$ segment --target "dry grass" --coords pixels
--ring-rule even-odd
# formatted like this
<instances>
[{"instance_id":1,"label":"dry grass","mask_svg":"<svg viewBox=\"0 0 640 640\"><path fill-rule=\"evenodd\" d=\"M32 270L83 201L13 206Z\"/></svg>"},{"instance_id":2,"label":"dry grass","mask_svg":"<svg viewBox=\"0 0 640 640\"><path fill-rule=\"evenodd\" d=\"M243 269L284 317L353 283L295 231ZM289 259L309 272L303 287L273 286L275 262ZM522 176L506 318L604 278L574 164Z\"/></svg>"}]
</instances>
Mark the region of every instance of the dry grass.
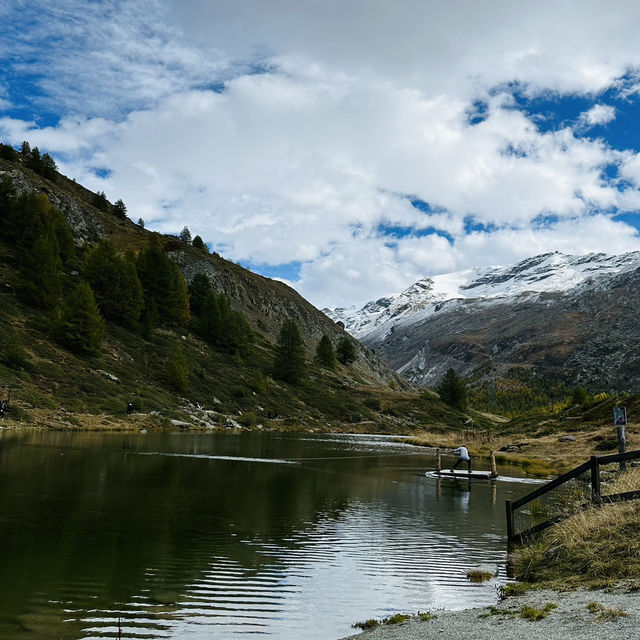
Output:
<instances>
[{"instance_id":1,"label":"dry grass","mask_svg":"<svg viewBox=\"0 0 640 640\"><path fill-rule=\"evenodd\" d=\"M561 578L576 583L637 580L640 575L640 504L637 500L581 510L548 530L539 542L524 548L516 555L516 571L520 579L531 581L551 581ZM640 489L640 469L635 468L619 475L606 492L613 493Z\"/></svg>"},{"instance_id":2,"label":"dry grass","mask_svg":"<svg viewBox=\"0 0 640 640\"><path fill-rule=\"evenodd\" d=\"M606 606L596 602L590 602L586 607L589 612L595 614L597 621L602 622L614 621L622 617L628 617L629 615L626 611Z\"/></svg>"},{"instance_id":3,"label":"dry grass","mask_svg":"<svg viewBox=\"0 0 640 640\"><path fill-rule=\"evenodd\" d=\"M528 473L540 477L552 474L560 474L584 462L592 455L603 455L602 451L595 450L598 442L608 438L615 438L615 429L611 426L600 426L583 432L557 433L541 436L537 436L529 433L502 435L492 435L490 440L464 441L461 433L439 433L426 431L416 435L411 441L415 445L445 449L452 449L464 444L469 450L472 456L488 457L491 450L498 452L496 458L499 463L510 463L522 466ZM627 427L627 450L640 448L640 425L632 424ZM510 445L518 445L518 451L499 452ZM560 441L563 434L575 437L575 441Z\"/></svg>"},{"instance_id":4,"label":"dry grass","mask_svg":"<svg viewBox=\"0 0 640 640\"><path fill-rule=\"evenodd\" d=\"M466 576L469 581L473 583L482 583L489 580L493 577L493 574L489 572L480 570L472 570L468 571Z\"/></svg>"}]
</instances>

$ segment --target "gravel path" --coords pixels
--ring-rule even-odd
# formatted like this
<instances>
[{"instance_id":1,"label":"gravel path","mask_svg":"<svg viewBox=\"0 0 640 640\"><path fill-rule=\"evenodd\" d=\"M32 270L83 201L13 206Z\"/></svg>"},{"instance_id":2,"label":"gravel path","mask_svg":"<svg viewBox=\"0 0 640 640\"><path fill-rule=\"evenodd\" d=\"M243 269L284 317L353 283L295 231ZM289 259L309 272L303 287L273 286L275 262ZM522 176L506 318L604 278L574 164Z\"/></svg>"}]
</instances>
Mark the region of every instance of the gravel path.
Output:
<instances>
[{"instance_id":1,"label":"gravel path","mask_svg":"<svg viewBox=\"0 0 640 640\"><path fill-rule=\"evenodd\" d=\"M482 616L491 612L493 608L473 609L461 611L435 611L436 619L422 622L416 618L401 624L381 626L348 638L362 640L428 640L434 638L445 640L640 640L640 593L606 593L602 591L580 591L559 593L554 591L532 591L522 596L510 597L497 604L492 615ZM593 602L629 613L628 617L618 617L612 620L599 619L598 614L587 611L587 605ZM519 614L526 605L541 609L549 603L557 605L544 619L533 621L521 618Z\"/></svg>"}]
</instances>

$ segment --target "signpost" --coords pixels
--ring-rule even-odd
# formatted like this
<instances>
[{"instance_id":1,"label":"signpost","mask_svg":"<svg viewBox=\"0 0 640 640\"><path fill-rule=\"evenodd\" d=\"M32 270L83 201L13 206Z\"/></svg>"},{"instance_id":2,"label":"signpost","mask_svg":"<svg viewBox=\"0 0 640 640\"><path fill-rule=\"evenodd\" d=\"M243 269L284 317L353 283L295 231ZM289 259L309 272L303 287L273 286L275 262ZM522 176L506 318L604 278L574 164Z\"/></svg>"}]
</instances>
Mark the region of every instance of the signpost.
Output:
<instances>
[{"instance_id":1,"label":"signpost","mask_svg":"<svg viewBox=\"0 0 640 640\"><path fill-rule=\"evenodd\" d=\"M626 447L626 432L627 418L626 407L614 407L613 411L614 417L614 424L617 428L618 450L620 454L625 453ZM621 472L626 470L626 462L621 459L619 463Z\"/></svg>"}]
</instances>

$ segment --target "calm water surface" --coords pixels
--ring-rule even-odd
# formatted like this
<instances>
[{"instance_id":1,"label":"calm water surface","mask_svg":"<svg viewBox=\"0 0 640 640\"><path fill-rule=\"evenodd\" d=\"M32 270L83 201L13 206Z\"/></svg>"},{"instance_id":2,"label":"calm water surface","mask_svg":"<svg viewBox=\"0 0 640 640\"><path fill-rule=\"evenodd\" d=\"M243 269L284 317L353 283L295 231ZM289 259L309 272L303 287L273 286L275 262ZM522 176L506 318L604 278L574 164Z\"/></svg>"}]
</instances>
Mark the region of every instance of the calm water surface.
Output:
<instances>
[{"instance_id":1,"label":"calm water surface","mask_svg":"<svg viewBox=\"0 0 640 640\"><path fill-rule=\"evenodd\" d=\"M496 601L495 582L504 582L506 554L504 500L521 496L533 487L514 480L489 483L436 479L424 475L435 463L424 450L376 436L300 435L265 433L176 433L139 435L0 431L0 638L37 639L129 638L231 639L260 635L285 640L311 639L333 640L353 632L352 623L398 613L485 605ZM498 573L494 582L471 586L465 572L479 567Z\"/></svg>"}]
</instances>

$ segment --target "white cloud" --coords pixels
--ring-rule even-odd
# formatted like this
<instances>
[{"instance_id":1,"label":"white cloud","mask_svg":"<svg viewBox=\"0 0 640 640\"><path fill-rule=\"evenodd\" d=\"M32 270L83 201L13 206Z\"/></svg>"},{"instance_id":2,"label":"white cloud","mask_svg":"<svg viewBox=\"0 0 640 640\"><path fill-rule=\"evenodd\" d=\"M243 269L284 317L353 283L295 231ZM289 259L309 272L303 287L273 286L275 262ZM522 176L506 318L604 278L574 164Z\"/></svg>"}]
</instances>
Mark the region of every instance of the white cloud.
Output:
<instances>
[{"instance_id":1,"label":"white cloud","mask_svg":"<svg viewBox=\"0 0 640 640\"><path fill-rule=\"evenodd\" d=\"M514 259L549 250L576 252L640 248L635 229L610 220L605 212L639 207L640 162L633 153L612 150L604 141L579 137L586 127L613 121L616 108L598 103L582 114L576 127L544 132L515 104L509 83L518 82L521 91L597 94L640 61L631 16L640 17L636 4L619 3L608 10L604 22L599 3L586 2L577 13L573 3L475 3L375 2L218 0L214 3L192 0L164 4L150 0L90 4L64 0L53 5L40 3L29 14L34 27L16 40L16 51L34 55L44 37L54 36L58 44L36 59L34 70L42 75L43 102L64 114L57 125L44 127L14 118L0 118L0 137L18 143L25 139L55 154L61 170L92 189L103 189L112 200L123 197L131 217L161 231L178 232L185 224L232 259L270 264L303 262L296 287L318 306L360 302L401 289L422 276ZM380 225L441 233L390 238L378 231ZM622 193L602 172L613 163L633 187ZM467 113L474 98L487 102L483 120L471 126ZM425 213L411 206L410 197L429 203L435 211ZM265 66L258 72L250 65L259 61ZM468 233L467 227L490 229Z\"/></svg>"},{"instance_id":2,"label":"white cloud","mask_svg":"<svg viewBox=\"0 0 640 640\"><path fill-rule=\"evenodd\" d=\"M609 105L596 104L591 108L580 115L579 121L583 126L590 127L607 124L616 118L616 111L614 107Z\"/></svg>"},{"instance_id":3,"label":"white cloud","mask_svg":"<svg viewBox=\"0 0 640 640\"><path fill-rule=\"evenodd\" d=\"M214 3L203 0L173 0L173 12L182 28L204 47L214 41L218 46L241 57L258 48L273 54L283 65L293 57L306 60L311 68L318 65L352 76L394 79L401 85L418 87L431 95L443 93L465 95L506 81L517 80L544 90L598 93L630 67L639 65L640 53L636 48L638 7L633 1L623 0L605 8L596 0L584 0L578 12L572 0L542 0L536 3L516 3L500 0L480 4L471 0L461 0L445 3L404 0L391 3L384 0L312 0L302 3L291 0L274 0L266 4L260 0L218 0Z\"/></svg>"}]
</instances>

